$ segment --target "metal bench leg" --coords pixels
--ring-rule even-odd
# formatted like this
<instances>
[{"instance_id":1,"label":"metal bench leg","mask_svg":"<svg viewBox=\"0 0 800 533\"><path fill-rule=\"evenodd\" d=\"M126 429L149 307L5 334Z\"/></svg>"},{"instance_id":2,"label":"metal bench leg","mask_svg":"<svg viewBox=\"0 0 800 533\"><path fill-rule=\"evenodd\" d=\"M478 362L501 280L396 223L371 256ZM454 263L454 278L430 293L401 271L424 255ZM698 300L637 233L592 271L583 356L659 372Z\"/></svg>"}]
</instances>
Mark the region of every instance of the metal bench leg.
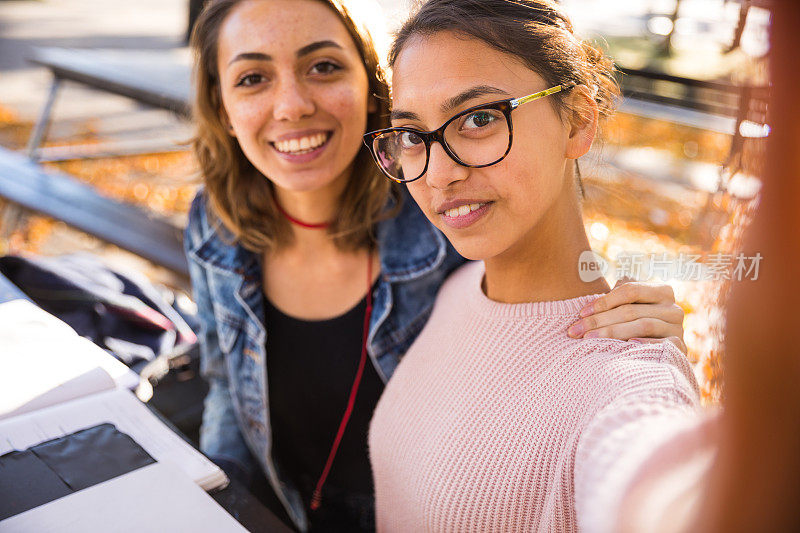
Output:
<instances>
[{"instance_id":1,"label":"metal bench leg","mask_svg":"<svg viewBox=\"0 0 800 533\"><path fill-rule=\"evenodd\" d=\"M60 77L54 77L45 106L35 126L27 147L27 155L32 160L37 160L37 150L43 141L50 123L50 117L55 100L61 81Z\"/></svg>"}]
</instances>

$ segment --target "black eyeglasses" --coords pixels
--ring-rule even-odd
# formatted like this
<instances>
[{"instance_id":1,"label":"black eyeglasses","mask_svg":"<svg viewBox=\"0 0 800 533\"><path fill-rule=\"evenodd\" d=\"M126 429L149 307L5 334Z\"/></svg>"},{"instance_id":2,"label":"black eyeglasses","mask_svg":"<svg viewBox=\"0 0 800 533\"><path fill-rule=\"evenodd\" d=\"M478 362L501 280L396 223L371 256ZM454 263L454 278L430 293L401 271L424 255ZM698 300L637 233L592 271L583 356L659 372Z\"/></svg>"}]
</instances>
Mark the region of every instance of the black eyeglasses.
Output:
<instances>
[{"instance_id":1,"label":"black eyeglasses","mask_svg":"<svg viewBox=\"0 0 800 533\"><path fill-rule=\"evenodd\" d=\"M447 120L441 127L433 131L422 131L406 127L395 127L369 132L364 135L364 141L375 161L386 176L397 182L408 183L421 178L427 171L432 143L438 141L448 156L461 165L473 168L487 167L496 164L506 157L512 147L513 133L511 112L523 104L572 88L572 84L557 86L522 97L492 102L472 107L461 112Z\"/></svg>"}]
</instances>

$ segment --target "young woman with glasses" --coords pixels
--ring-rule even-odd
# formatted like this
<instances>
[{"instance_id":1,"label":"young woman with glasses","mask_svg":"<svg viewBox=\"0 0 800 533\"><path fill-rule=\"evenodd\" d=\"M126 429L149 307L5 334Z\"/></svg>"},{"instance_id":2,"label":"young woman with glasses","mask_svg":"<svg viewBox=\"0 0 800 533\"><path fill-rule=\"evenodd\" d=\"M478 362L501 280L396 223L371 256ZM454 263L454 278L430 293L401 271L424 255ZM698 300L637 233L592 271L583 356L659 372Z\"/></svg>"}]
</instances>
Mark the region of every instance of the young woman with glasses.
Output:
<instances>
[{"instance_id":1,"label":"young woman with glasses","mask_svg":"<svg viewBox=\"0 0 800 533\"><path fill-rule=\"evenodd\" d=\"M544 531L615 530L613 511L638 458L694 419L699 390L686 357L669 342L647 344L603 338L571 339L565 332L589 301L610 290L604 279L584 283L574 266L588 246L574 164L592 146L599 120L611 114L618 93L609 59L573 35L571 23L558 5L549 0L429 0L401 27L389 58L393 73L391 127L365 134L365 141L384 174L405 185L423 212L465 258L477 260L457 269L439 291L430 319L399 365L378 403L370 429L369 446L375 482L378 531Z\"/></svg>"},{"instance_id":2,"label":"young woman with glasses","mask_svg":"<svg viewBox=\"0 0 800 533\"><path fill-rule=\"evenodd\" d=\"M361 142L364 132L388 126L388 88L380 72L378 56L363 18L375 12L373 3L336 0L211 0L194 27L196 136L194 147L205 186L192 204L186 236L186 247L202 328L200 332L202 371L209 384L201 433L201 449L230 473L246 480L263 471L276 495L273 510L285 509L294 526L302 530L368 530L372 528L372 479L366 447L367 429L373 408L395 368L428 319L433 301L446 276L465 261L429 222L401 188L384 179ZM583 320L575 315L572 336L672 337L682 346L682 313L668 287L630 283L586 304ZM540 275L536 272L518 272L523 279Z\"/></svg>"}]
</instances>

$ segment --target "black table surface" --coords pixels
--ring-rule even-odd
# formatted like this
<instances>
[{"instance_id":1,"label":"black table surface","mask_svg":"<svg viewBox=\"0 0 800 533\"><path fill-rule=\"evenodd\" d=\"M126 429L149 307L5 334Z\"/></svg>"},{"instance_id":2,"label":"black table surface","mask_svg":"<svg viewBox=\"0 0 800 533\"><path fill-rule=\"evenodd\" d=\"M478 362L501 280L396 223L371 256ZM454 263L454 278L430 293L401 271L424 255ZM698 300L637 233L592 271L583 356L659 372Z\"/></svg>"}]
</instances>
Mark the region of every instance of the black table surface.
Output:
<instances>
[{"instance_id":1,"label":"black table surface","mask_svg":"<svg viewBox=\"0 0 800 533\"><path fill-rule=\"evenodd\" d=\"M209 495L219 504L235 519L251 533L286 532L294 531L289 528L282 522L258 500L243 486L236 479L231 479L229 485L224 489Z\"/></svg>"}]
</instances>

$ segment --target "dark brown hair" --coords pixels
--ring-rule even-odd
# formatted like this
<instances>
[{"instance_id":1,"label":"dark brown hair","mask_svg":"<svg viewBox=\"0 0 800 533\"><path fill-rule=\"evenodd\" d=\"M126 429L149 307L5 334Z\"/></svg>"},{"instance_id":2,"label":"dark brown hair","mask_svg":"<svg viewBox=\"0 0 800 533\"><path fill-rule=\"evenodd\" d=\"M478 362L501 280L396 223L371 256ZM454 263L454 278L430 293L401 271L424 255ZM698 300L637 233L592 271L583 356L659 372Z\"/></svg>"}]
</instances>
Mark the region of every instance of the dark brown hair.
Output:
<instances>
[{"instance_id":1,"label":"dark brown hair","mask_svg":"<svg viewBox=\"0 0 800 533\"><path fill-rule=\"evenodd\" d=\"M593 91L601 119L612 115L620 90L613 76L613 62L599 50L574 36L572 23L558 4L550 0L430 0L421 3L413 14L403 25L397 34L390 53L389 64L393 66L406 43L415 35L431 35L444 31L450 31L461 37L477 39L502 52L515 56L544 79L549 86L572 83L586 86ZM550 100L561 110L568 110L563 91Z\"/></svg>"},{"instance_id":2,"label":"dark brown hair","mask_svg":"<svg viewBox=\"0 0 800 533\"><path fill-rule=\"evenodd\" d=\"M191 37L191 46L195 55L194 85L195 95L193 114L196 127L193 147L206 188L210 215L220 220L242 246L252 251L261 253L289 243L292 235L290 225L277 210L273 197L273 185L252 164L243 153L236 139L229 135L222 117L222 106L217 58L220 29L227 17L243 0L211 0L206 5L196 24ZM341 197L336 219L329 230L341 249L356 249L371 243L374 224L383 216L392 185L380 173L363 146L353 162L352 175ZM388 112L388 86L380 67L378 54L369 31L356 20L345 4L347 0L318 0L336 13L352 38L364 64L369 82L369 92L376 98L377 110L368 114L367 128L371 130L386 127Z\"/></svg>"}]
</instances>

